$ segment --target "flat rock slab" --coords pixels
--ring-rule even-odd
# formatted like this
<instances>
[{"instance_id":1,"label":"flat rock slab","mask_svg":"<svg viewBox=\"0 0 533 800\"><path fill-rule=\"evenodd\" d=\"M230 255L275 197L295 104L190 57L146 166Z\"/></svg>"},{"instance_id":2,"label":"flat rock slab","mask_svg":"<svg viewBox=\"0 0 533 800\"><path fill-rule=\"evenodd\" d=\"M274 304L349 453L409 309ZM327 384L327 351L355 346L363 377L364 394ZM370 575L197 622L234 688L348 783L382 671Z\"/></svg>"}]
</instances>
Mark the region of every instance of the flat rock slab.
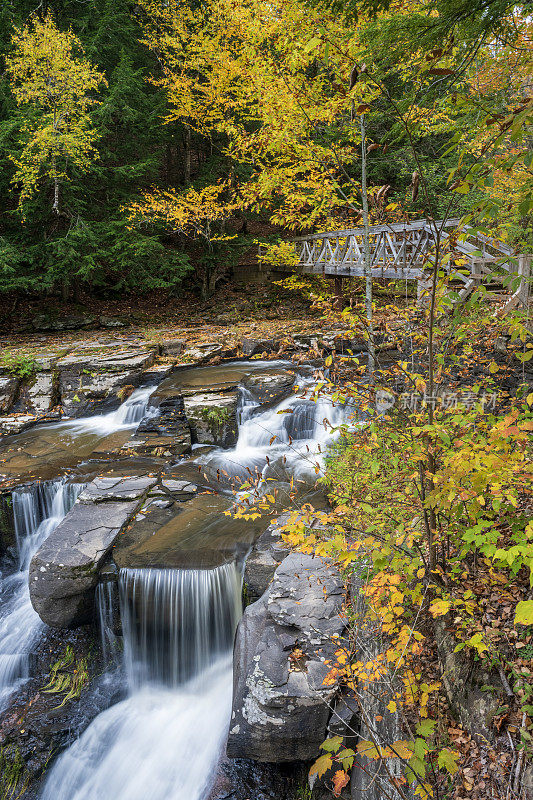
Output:
<instances>
[{"instance_id":1,"label":"flat rock slab","mask_svg":"<svg viewBox=\"0 0 533 800\"><path fill-rule=\"evenodd\" d=\"M157 499L149 500L136 515L133 522L119 539L113 550L113 559L118 567L199 568L211 568L243 556L265 525L263 521L236 520L223 514L232 506L230 498L212 494L198 494L191 499L174 502L172 498L164 495L157 495Z\"/></svg>"},{"instance_id":2,"label":"flat rock slab","mask_svg":"<svg viewBox=\"0 0 533 800\"><path fill-rule=\"evenodd\" d=\"M43 621L52 627L69 628L91 621L93 612L94 589L98 581L99 571L117 536L141 504L143 496L155 484L155 478L98 478L86 488L69 513L39 549L31 561L29 584L32 604Z\"/></svg>"},{"instance_id":3,"label":"flat rock slab","mask_svg":"<svg viewBox=\"0 0 533 800\"><path fill-rule=\"evenodd\" d=\"M338 689L338 685L323 685L330 668L329 662L338 646L345 624L340 614L344 598L343 583L337 570L324 559L292 552L281 563L267 592L255 603L247 607L237 630L234 658L234 684L232 713L227 748L229 758L246 758L273 763L312 759L318 755L320 745L326 737L331 704Z\"/></svg>"},{"instance_id":4,"label":"flat rock slab","mask_svg":"<svg viewBox=\"0 0 533 800\"><path fill-rule=\"evenodd\" d=\"M89 484L79 496L79 501L84 503L88 502L93 503L116 501L136 500L142 496L155 485L155 478L149 477L99 477Z\"/></svg>"},{"instance_id":5,"label":"flat rock slab","mask_svg":"<svg viewBox=\"0 0 533 800\"><path fill-rule=\"evenodd\" d=\"M284 369L278 371L266 371L263 373L250 374L244 381L244 385L260 403L272 402L274 403L279 401L289 394L295 382L295 374Z\"/></svg>"},{"instance_id":6,"label":"flat rock slab","mask_svg":"<svg viewBox=\"0 0 533 800\"><path fill-rule=\"evenodd\" d=\"M119 392L125 388L138 385L142 379L143 372L154 363L156 356L156 348L147 350L127 350L110 355L101 353L71 355L59 360L56 365L59 376L59 390L64 411L70 416L78 417L93 411L120 405Z\"/></svg>"}]
</instances>

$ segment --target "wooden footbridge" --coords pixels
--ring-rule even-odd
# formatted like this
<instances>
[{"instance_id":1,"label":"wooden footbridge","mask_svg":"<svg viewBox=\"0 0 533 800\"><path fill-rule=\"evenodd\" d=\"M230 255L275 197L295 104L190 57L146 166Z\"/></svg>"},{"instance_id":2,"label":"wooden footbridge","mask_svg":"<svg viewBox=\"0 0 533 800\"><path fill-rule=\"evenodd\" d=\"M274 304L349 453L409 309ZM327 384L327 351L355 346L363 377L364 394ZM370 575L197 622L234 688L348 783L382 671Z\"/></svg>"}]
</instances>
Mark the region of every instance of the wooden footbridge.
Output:
<instances>
[{"instance_id":1,"label":"wooden footbridge","mask_svg":"<svg viewBox=\"0 0 533 800\"><path fill-rule=\"evenodd\" d=\"M370 226L369 234L371 273L373 279L418 280L418 297L421 302L428 289L428 279L439 240L441 267L447 271L458 292L460 301L464 300L481 284L502 283L512 272L520 277L518 287L505 303L504 312L518 305L528 303L531 256L516 255L508 245L475 232L467 226L460 227L460 220L433 221L419 219L412 222ZM336 279L339 288L344 277L363 277L365 273L364 244L364 228L355 228L299 237L293 240L298 258L297 269L305 274L315 274Z\"/></svg>"}]
</instances>

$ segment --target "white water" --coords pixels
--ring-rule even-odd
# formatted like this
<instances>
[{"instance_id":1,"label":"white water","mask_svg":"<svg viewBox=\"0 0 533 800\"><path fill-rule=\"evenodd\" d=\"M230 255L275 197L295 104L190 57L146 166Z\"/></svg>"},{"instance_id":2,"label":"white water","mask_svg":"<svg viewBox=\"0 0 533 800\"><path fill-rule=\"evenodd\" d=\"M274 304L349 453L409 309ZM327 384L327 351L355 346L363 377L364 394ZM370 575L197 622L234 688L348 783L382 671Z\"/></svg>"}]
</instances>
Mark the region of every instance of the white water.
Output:
<instances>
[{"instance_id":1,"label":"white water","mask_svg":"<svg viewBox=\"0 0 533 800\"><path fill-rule=\"evenodd\" d=\"M155 389L155 385L137 389L115 410L104 414L63 421L56 426L48 426L48 430L55 428L75 438L83 435L92 433L102 437L120 430L135 429L140 423L143 418L147 416L149 398Z\"/></svg>"},{"instance_id":2,"label":"white water","mask_svg":"<svg viewBox=\"0 0 533 800\"><path fill-rule=\"evenodd\" d=\"M63 754L53 767L42 794L42 800L203 800L213 780L213 771L227 731L231 708L231 648L240 610L240 583L233 564L210 570L125 570L120 573L119 592L125 644L125 664L131 696L99 715L75 744ZM107 620L109 595L104 591L100 596L105 606L100 615ZM181 682L187 675L193 675L186 683Z\"/></svg>"},{"instance_id":3,"label":"white water","mask_svg":"<svg viewBox=\"0 0 533 800\"><path fill-rule=\"evenodd\" d=\"M29 568L31 559L37 550L70 510L82 488L82 484L66 483L63 479L34 485L28 490L15 490L12 496L18 556L18 568L15 573L2 580L0 591L1 606L0 615L0 709L4 707L12 693L28 678L30 657L34 645L44 626L31 604L29 593Z\"/></svg>"},{"instance_id":4,"label":"white water","mask_svg":"<svg viewBox=\"0 0 533 800\"><path fill-rule=\"evenodd\" d=\"M228 450L219 449L200 458L199 462L218 469L224 469L233 477L247 480L251 473L259 488L266 492L269 480L290 481L292 476L297 483L313 486L321 473L328 448L339 435L339 426L348 423L356 408L332 401L326 394L311 400L314 380L301 377L297 391L274 407L260 412L249 391L241 389L239 437L235 447Z\"/></svg>"},{"instance_id":5,"label":"white water","mask_svg":"<svg viewBox=\"0 0 533 800\"><path fill-rule=\"evenodd\" d=\"M124 639L123 661L129 685L129 697L99 715L74 745L59 758L50 773L40 800L204 800L211 783L213 772L227 733L231 709L232 681L231 648L240 610L240 583L234 564L211 570L173 570L139 569L121 571L119 582L120 609ZM249 391L241 390L239 438L233 450L214 450L197 462L248 477L247 467L264 483L269 479L288 480L291 475L308 483L315 483L327 448L338 434L335 429L346 421L351 411L322 397L314 401L292 395L276 407L255 413L257 405ZM109 584L97 591L104 651L111 662L120 650L112 623L113 589ZM110 415L71 423L103 430ZM300 388L311 388L311 381L303 380Z\"/></svg>"}]
</instances>

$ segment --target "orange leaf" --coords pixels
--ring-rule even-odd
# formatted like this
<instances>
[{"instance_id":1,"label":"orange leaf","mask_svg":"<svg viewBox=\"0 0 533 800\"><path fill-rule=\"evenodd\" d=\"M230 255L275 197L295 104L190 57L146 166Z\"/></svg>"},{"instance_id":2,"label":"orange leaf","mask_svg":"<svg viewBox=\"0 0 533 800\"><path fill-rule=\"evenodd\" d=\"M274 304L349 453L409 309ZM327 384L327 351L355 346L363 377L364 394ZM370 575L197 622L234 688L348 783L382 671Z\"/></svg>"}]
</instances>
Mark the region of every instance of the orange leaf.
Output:
<instances>
[{"instance_id":1,"label":"orange leaf","mask_svg":"<svg viewBox=\"0 0 533 800\"><path fill-rule=\"evenodd\" d=\"M339 797L342 790L349 782L349 777L347 773L343 770L339 770L335 772L332 780L333 786L333 794L335 797Z\"/></svg>"}]
</instances>

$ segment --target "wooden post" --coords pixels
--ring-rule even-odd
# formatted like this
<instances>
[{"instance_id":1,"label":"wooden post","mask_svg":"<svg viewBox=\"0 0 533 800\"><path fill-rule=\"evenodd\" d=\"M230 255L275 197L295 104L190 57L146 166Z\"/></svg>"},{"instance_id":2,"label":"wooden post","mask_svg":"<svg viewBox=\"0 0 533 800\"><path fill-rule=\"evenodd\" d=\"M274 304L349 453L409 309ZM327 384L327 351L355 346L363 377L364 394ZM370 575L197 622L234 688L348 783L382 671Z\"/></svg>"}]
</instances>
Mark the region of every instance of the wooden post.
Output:
<instances>
[{"instance_id":1,"label":"wooden post","mask_svg":"<svg viewBox=\"0 0 533 800\"><path fill-rule=\"evenodd\" d=\"M429 304L429 296L431 289L432 283L431 278L428 278L427 275L422 275L417 281L417 306L422 307Z\"/></svg>"},{"instance_id":2,"label":"wooden post","mask_svg":"<svg viewBox=\"0 0 533 800\"><path fill-rule=\"evenodd\" d=\"M530 291L531 267L533 257L530 255L519 255L518 260L518 274L521 279L518 291L518 298L519 304L525 307L528 302Z\"/></svg>"},{"instance_id":3,"label":"wooden post","mask_svg":"<svg viewBox=\"0 0 533 800\"><path fill-rule=\"evenodd\" d=\"M518 256L518 269L517 273L520 278L520 282L518 288L499 311L502 316L506 314L518 306L527 307L529 297L532 256L522 254Z\"/></svg>"},{"instance_id":4,"label":"wooden post","mask_svg":"<svg viewBox=\"0 0 533 800\"><path fill-rule=\"evenodd\" d=\"M335 295L334 304L334 308L337 310L342 311L344 304L343 292L342 288L343 278L342 276L336 275L334 278L334 297Z\"/></svg>"}]
</instances>

